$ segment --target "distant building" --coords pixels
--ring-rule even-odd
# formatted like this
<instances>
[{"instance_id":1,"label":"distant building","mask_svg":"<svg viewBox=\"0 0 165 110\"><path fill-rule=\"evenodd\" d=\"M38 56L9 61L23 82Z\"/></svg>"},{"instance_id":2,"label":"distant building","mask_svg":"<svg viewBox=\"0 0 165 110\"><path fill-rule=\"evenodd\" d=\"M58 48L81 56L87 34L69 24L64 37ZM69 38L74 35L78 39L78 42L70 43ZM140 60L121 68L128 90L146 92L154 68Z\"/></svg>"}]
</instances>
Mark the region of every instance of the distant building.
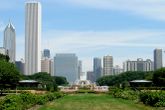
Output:
<instances>
[{"instance_id":1,"label":"distant building","mask_svg":"<svg viewBox=\"0 0 165 110\"><path fill-rule=\"evenodd\" d=\"M113 74L116 75L120 74L121 73L125 71L119 66L117 64L114 68L113 66Z\"/></svg>"},{"instance_id":2,"label":"distant building","mask_svg":"<svg viewBox=\"0 0 165 110\"><path fill-rule=\"evenodd\" d=\"M82 61L79 60L78 63L78 78L80 81L80 79L82 72Z\"/></svg>"},{"instance_id":3,"label":"distant building","mask_svg":"<svg viewBox=\"0 0 165 110\"><path fill-rule=\"evenodd\" d=\"M113 75L113 57L108 55L109 56L104 56L103 59L103 76L109 75Z\"/></svg>"},{"instance_id":4,"label":"distant building","mask_svg":"<svg viewBox=\"0 0 165 110\"><path fill-rule=\"evenodd\" d=\"M154 52L154 70L159 69L163 67L162 54L162 49L155 49Z\"/></svg>"},{"instance_id":5,"label":"distant building","mask_svg":"<svg viewBox=\"0 0 165 110\"><path fill-rule=\"evenodd\" d=\"M55 76L54 69L55 71L54 66L54 60L52 58L50 61L50 72L51 76Z\"/></svg>"},{"instance_id":6,"label":"distant building","mask_svg":"<svg viewBox=\"0 0 165 110\"><path fill-rule=\"evenodd\" d=\"M44 49L43 53L43 57L46 58L50 58L50 50L48 49Z\"/></svg>"},{"instance_id":7,"label":"distant building","mask_svg":"<svg viewBox=\"0 0 165 110\"><path fill-rule=\"evenodd\" d=\"M6 55L6 51L4 47L0 47L0 54Z\"/></svg>"},{"instance_id":8,"label":"distant building","mask_svg":"<svg viewBox=\"0 0 165 110\"><path fill-rule=\"evenodd\" d=\"M153 71L153 62L149 59L145 60L147 61L142 61L144 60L140 58L138 59L136 60L138 61L133 61L127 60L126 63L125 61L123 65L125 73L127 71Z\"/></svg>"},{"instance_id":9,"label":"distant building","mask_svg":"<svg viewBox=\"0 0 165 110\"><path fill-rule=\"evenodd\" d=\"M50 74L51 70L50 71L51 67L50 69L51 63L50 59L46 58L44 59L42 59L41 62L41 72L46 72Z\"/></svg>"},{"instance_id":10,"label":"distant building","mask_svg":"<svg viewBox=\"0 0 165 110\"><path fill-rule=\"evenodd\" d=\"M66 77L68 82L72 84L74 81L78 79L78 57L74 54L56 54L56 56L54 58L54 68L55 76L62 76Z\"/></svg>"},{"instance_id":11,"label":"distant building","mask_svg":"<svg viewBox=\"0 0 165 110\"><path fill-rule=\"evenodd\" d=\"M16 66L20 73L24 74L25 72L25 64L22 58L21 61L17 61L15 62Z\"/></svg>"},{"instance_id":12,"label":"distant building","mask_svg":"<svg viewBox=\"0 0 165 110\"><path fill-rule=\"evenodd\" d=\"M14 26L13 27L12 23L9 23L6 27L4 31L4 48L6 52L6 53L9 57L10 58L10 62L11 62L15 63L16 49L16 34Z\"/></svg>"},{"instance_id":13,"label":"distant building","mask_svg":"<svg viewBox=\"0 0 165 110\"><path fill-rule=\"evenodd\" d=\"M98 78L100 78L102 73L102 69L101 58L94 58L93 61L93 66L94 78L95 82Z\"/></svg>"},{"instance_id":14,"label":"distant building","mask_svg":"<svg viewBox=\"0 0 165 110\"><path fill-rule=\"evenodd\" d=\"M41 6L40 2L34 1L30 1L26 3L25 8L25 75L31 75L38 72L41 72L41 18L42 20L41 13Z\"/></svg>"},{"instance_id":15,"label":"distant building","mask_svg":"<svg viewBox=\"0 0 165 110\"><path fill-rule=\"evenodd\" d=\"M93 71L87 71L87 80L90 80L91 82L95 82L95 79Z\"/></svg>"}]
</instances>

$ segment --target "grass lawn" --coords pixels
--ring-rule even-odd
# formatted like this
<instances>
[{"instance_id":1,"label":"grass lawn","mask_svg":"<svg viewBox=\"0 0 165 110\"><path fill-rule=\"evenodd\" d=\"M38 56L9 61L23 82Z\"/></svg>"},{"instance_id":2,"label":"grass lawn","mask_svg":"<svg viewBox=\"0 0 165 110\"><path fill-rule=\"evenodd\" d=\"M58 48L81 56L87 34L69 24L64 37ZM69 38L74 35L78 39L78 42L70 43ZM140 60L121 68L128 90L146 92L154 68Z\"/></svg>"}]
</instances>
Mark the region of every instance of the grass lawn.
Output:
<instances>
[{"instance_id":1,"label":"grass lawn","mask_svg":"<svg viewBox=\"0 0 165 110\"><path fill-rule=\"evenodd\" d=\"M141 104L135 104L135 102L130 101L126 100L113 98L113 97L109 95L93 94L74 94L72 95L68 95L60 99L56 100L53 102L47 104L41 107L39 110L159 110L156 108L149 107Z\"/></svg>"}]
</instances>

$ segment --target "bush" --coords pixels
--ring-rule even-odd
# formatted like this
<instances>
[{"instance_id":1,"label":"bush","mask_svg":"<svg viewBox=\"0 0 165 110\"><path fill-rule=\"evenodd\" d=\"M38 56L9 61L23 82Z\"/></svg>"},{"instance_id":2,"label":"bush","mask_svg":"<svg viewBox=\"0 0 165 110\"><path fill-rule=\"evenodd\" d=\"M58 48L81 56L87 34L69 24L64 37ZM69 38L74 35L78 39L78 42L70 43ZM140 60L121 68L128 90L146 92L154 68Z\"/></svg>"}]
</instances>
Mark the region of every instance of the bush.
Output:
<instances>
[{"instance_id":1,"label":"bush","mask_svg":"<svg viewBox=\"0 0 165 110\"><path fill-rule=\"evenodd\" d=\"M63 96L63 94L61 93L49 93L42 95L35 95L31 93L27 92L23 92L17 95L13 94L14 95L8 95L3 99L0 100L0 110L24 110L29 108L37 104L42 105L49 101L51 101L59 98Z\"/></svg>"},{"instance_id":2,"label":"bush","mask_svg":"<svg viewBox=\"0 0 165 110\"><path fill-rule=\"evenodd\" d=\"M148 91L146 92L142 92L140 95L140 99L144 104L157 107L165 107L165 92L161 91L151 92L153 91Z\"/></svg>"},{"instance_id":3,"label":"bush","mask_svg":"<svg viewBox=\"0 0 165 110\"><path fill-rule=\"evenodd\" d=\"M129 100L133 100L137 101L139 98L139 92L138 91L134 91L129 89L115 89L112 91L112 95L116 98L120 98Z\"/></svg>"}]
</instances>

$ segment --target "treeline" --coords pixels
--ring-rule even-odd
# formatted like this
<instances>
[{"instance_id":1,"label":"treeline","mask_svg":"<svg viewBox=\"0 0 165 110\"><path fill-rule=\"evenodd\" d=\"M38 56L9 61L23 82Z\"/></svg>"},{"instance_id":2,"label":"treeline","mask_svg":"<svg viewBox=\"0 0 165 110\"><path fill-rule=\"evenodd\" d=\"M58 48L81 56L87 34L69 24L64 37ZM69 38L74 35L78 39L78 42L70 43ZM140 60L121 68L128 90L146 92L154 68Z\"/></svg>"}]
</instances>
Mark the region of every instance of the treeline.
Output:
<instances>
[{"instance_id":1,"label":"treeline","mask_svg":"<svg viewBox=\"0 0 165 110\"><path fill-rule=\"evenodd\" d=\"M130 71L122 73L118 75L104 76L100 78L97 80L97 84L103 86L103 85L112 86L118 86L120 85L129 86L129 81L136 80L148 80L153 81L153 85L156 86L160 87L165 86L165 68L160 68L162 69L159 69L155 71L146 72L138 71Z\"/></svg>"}]
</instances>

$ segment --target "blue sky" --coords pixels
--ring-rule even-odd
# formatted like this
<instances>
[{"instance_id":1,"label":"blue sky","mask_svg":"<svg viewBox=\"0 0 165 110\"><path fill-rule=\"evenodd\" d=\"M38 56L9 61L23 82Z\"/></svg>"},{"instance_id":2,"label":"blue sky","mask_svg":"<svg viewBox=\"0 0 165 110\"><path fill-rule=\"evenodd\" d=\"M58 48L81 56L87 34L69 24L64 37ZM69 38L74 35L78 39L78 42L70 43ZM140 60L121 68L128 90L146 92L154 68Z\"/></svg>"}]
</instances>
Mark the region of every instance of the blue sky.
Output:
<instances>
[{"instance_id":1,"label":"blue sky","mask_svg":"<svg viewBox=\"0 0 165 110\"><path fill-rule=\"evenodd\" d=\"M163 0L39 0L42 5L42 49L49 48L51 51L52 58L56 53L76 53L79 59L83 61L83 65L84 71L92 70L92 61L93 57L101 57L101 58L105 55L112 55L114 59L114 65L122 65L122 63L128 59L135 60L138 58L142 58L146 59L148 58L153 59L153 50L156 48L160 48L165 49L165 1ZM16 29L17 41L17 54L16 52L17 60L24 57L24 41L25 37L24 33L25 21L25 0L1 0L0 9L0 44L2 47L3 41L3 31L10 18L13 23Z\"/></svg>"}]
</instances>

